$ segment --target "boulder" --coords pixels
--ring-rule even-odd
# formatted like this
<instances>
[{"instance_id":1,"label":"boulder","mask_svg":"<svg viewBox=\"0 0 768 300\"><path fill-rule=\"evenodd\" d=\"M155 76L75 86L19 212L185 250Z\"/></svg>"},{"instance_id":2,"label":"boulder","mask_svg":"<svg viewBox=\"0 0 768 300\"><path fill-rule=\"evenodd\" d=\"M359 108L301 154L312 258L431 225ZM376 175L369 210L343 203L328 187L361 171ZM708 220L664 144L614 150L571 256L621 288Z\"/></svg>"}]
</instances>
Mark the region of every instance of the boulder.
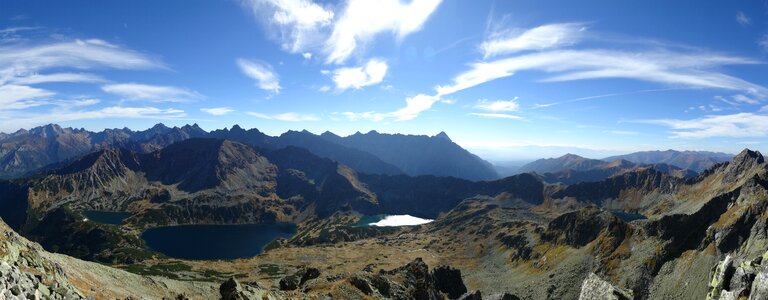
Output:
<instances>
[{"instance_id":1,"label":"boulder","mask_svg":"<svg viewBox=\"0 0 768 300\"><path fill-rule=\"evenodd\" d=\"M463 282L460 270L444 265L436 267L433 271L433 275L436 289L448 295L449 299L458 299L467 292L467 289Z\"/></svg>"},{"instance_id":2,"label":"boulder","mask_svg":"<svg viewBox=\"0 0 768 300\"><path fill-rule=\"evenodd\" d=\"M632 293L614 286L609 282L602 279L597 275L591 272L590 274L583 282L580 295L578 300L628 300L633 299Z\"/></svg>"},{"instance_id":3,"label":"boulder","mask_svg":"<svg viewBox=\"0 0 768 300\"><path fill-rule=\"evenodd\" d=\"M233 277L221 284L219 290L222 300L243 300L248 299L246 295L243 290L243 288L237 280Z\"/></svg>"}]
</instances>

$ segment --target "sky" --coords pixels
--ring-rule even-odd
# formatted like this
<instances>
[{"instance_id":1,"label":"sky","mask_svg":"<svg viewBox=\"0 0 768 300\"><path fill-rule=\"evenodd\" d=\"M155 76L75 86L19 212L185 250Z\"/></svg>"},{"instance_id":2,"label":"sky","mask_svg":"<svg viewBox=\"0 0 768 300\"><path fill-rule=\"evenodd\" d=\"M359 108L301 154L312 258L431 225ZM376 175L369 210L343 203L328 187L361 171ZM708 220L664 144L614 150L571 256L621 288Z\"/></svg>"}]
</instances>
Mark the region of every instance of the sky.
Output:
<instances>
[{"instance_id":1,"label":"sky","mask_svg":"<svg viewBox=\"0 0 768 300\"><path fill-rule=\"evenodd\" d=\"M52 123L92 130L127 127L141 130L159 122L172 126L196 123L208 131L238 124L276 136L288 130L331 131L343 136L373 130L377 132L434 135L444 130L456 143L489 160L496 162L558 156L569 152L596 158L643 150L705 150L735 153L744 148L766 149L768 129L768 1L730 1L578 1L520 0L496 1L422 0L358 0L326 1L305 0L143 1L72 1L0 0L0 133Z\"/></svg>"}]
</instances>

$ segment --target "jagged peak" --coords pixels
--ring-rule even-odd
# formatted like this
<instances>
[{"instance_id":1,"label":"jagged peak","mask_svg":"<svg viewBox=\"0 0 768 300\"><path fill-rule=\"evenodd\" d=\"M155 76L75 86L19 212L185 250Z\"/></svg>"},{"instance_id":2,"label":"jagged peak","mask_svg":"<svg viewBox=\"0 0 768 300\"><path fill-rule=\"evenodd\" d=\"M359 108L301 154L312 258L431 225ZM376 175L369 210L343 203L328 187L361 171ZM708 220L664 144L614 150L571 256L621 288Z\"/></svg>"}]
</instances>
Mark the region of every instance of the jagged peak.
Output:
<instances>
[{"instance_id":1,"label":"jagged peak","mask_svg":"<svg viewBox=\"0 0 768 300\"><path fill-rule=\"evenodd\" d=\"M736 164L740 163L740 162L752 160L756 161L758 163L762 163L764 162L764 158L760 152L755 150L755 151L748 149L743 149L739 154L734 157L732 161Z\"/></svg>"},{"instance_id":2,"label":"jagged peak","mask_svg":"<svg viewBox=\"0 0 768 300\"><path fill-rule=\"evenodd\" d=\"M443 131L442 131L433 137L438 138L440 138L449 141L453 142L452 141L448 135Z\"/></svg>"},{"instance_id":3,"label":"jagged peak","mask_svg":"<svg viewBox=\"0 0 768 300\"><path fill-rule=\"evenodd\" d=\"M166 130L171 129L164 124L162 123L157 123L157 124L153 126L153 127L149 129L152 130L157 131L162 130Z\"/></svg>"}]
</instances>

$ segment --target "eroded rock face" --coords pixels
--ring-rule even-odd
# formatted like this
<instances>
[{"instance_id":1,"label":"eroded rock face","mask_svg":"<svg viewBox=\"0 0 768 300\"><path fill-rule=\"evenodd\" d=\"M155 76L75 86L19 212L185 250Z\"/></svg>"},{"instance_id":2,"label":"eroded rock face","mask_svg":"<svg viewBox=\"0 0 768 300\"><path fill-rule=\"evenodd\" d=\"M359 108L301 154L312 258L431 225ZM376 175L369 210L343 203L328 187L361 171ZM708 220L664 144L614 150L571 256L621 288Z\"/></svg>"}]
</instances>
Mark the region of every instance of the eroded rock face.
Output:
<instances>
[{"instance_id":1,"label":"eroded rock face","mask_svg":"<svg viewBox=\"0 0 768 300\"><path fill-rule=\"evenodd\" d=\"M709 285L710 291L706 297L711 300L746 299L768 299L768 264L766 264L765 257L768 256L768 251L763 256L748 260L740 258L734 258L730 255L728 255L714 267L711 281Z\"/></svg>"},{"instance_id":2,"label":"eroded rock face","mask_svg":"<svg viewBox=\"0 0 768 300\"><path fill-rule=\"evenodd\" d=\"M633 299L632 293L616 287L609 282L602 279L597 275L592 272L583 282L580 295L578 300L628 300Z\"/></svg>"}]
</instances>

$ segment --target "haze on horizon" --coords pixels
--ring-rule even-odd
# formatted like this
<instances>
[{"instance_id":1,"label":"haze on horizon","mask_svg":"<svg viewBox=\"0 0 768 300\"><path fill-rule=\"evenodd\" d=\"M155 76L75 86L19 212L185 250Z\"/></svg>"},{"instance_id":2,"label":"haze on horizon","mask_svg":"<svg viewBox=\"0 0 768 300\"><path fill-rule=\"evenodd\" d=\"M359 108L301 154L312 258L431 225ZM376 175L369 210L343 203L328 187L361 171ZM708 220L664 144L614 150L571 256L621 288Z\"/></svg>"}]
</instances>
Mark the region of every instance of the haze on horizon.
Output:
<instances>
[{"instance_id":1,"label":"haze on horizon","mask_svg":"<svg viewBox=\"0 0 768 300\"><path fill-rule=\"evenodd\" d=\"M595 158L644 150L703 150L736 153L744 148L765 149L768 122L766 58L768 51L767 7L760 1L643 1L628 3L553 1L544 5L535 0L478 2L427 0L345 1L333 2L302 0L67 2L0 0L0 133L52 123L97 131L107 128L145 129L160 121L170 126L197 123L207 131L237 124L276 136L288 130L330 131L340 135L370 132L434 135L444 130L456 143L490 161L499 161L558 156L568 152Z\"/></svg>"}]
</instances>

